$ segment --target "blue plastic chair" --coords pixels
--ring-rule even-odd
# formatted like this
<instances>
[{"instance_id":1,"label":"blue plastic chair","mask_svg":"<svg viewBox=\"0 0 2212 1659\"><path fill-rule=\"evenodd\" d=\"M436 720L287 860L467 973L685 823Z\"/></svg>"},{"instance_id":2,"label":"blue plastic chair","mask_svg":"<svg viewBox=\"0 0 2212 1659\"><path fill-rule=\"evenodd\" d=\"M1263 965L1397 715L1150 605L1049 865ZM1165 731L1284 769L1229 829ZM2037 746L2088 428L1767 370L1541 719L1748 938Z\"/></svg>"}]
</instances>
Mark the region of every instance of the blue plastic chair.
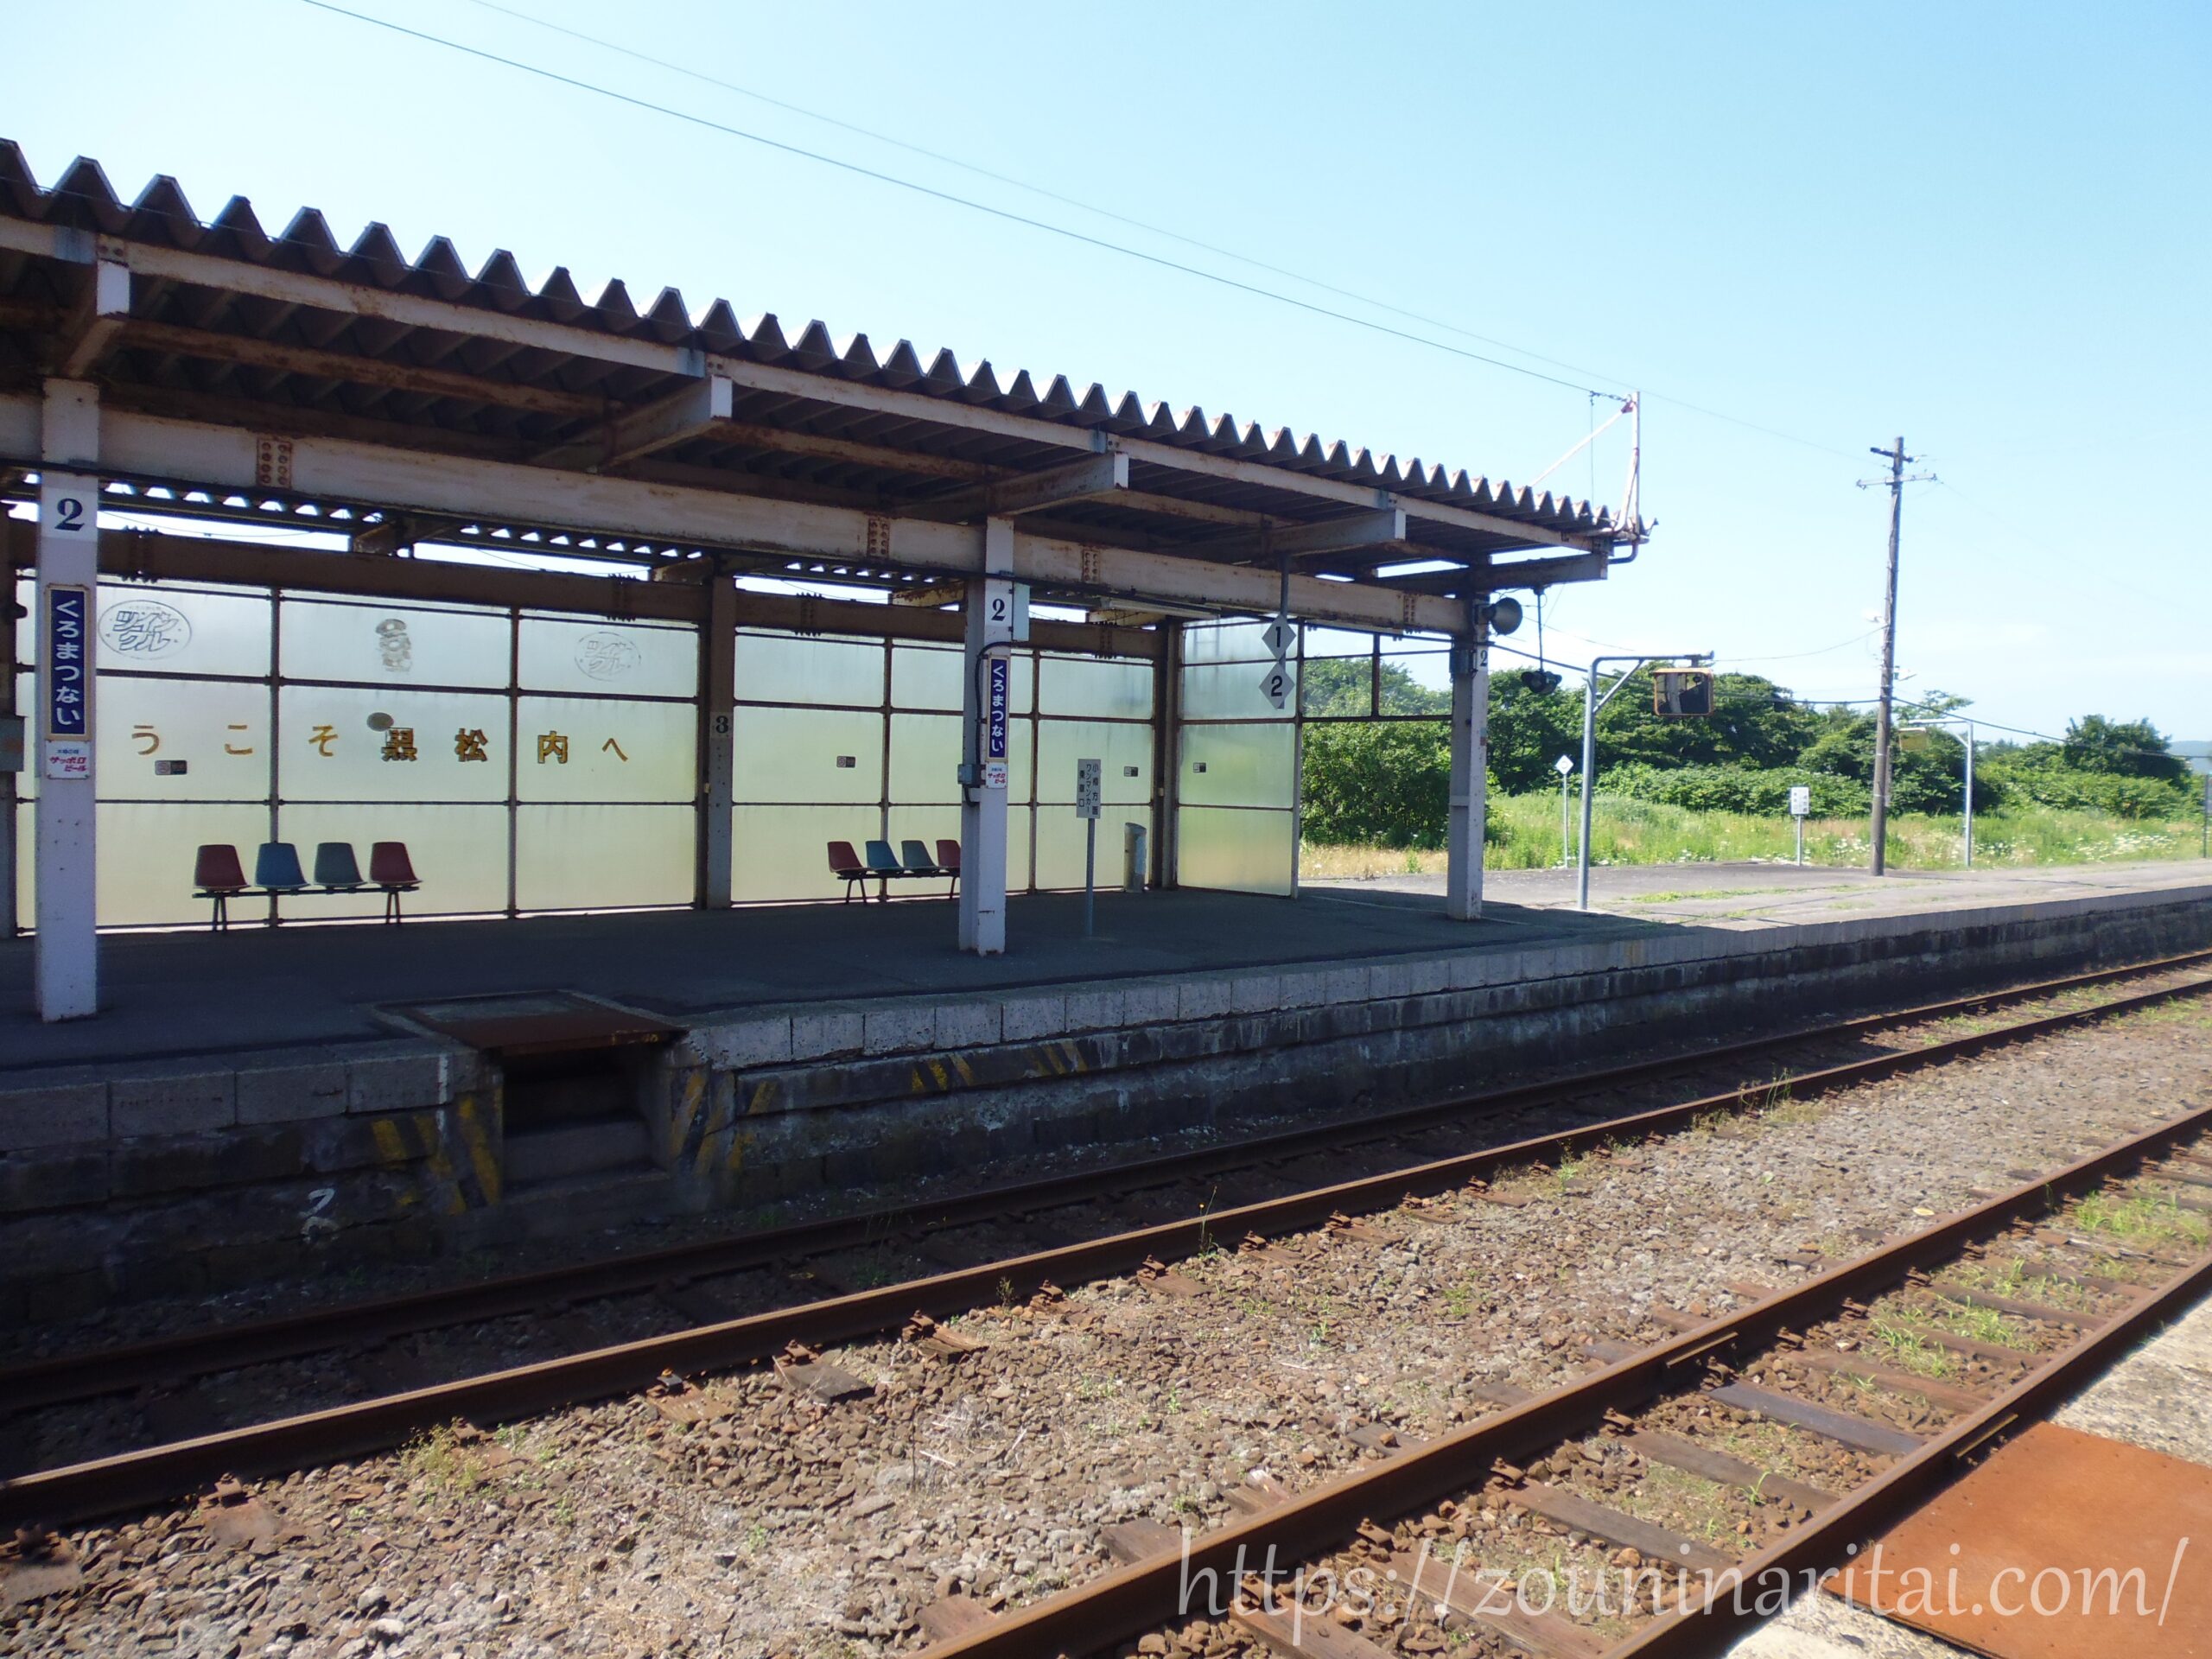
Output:
<instances>
[{"instance_id":1,"label":"blue plastic chair","mask_svg":"<svg viewBox=\"0 0 2212 1659\"><path fill-rule=\"evenodd\" d=\"M315 885L327 892L355 892L364 885L355 852L350 842L325 842L317 844L313 871Z\"/></svg>"},{"instance_id":2,"label":"blue plastic chair","mask_svg":"<svg viewBox=\"0 0 2212 1659\"><path fill-rule=\"evenodd\" d=\"M870 874L881 879L881 897L887 901L888 880L905 877L908 873L899 861L887 841L880 839L870 839L865 844L865 861Z\"/></svg>"},{"instance_id":3,"label":"blue plastic chair","mask_svg":"<svg viewBox=\"0 0 2212 1659\"><path fill-rule=\"evenodd\" d=\"M298 893L308 887L296 847L290 842L275 842L259 845L256 857L255 886L270 893Z\"/></svg>"},{"instance_id":4,"label":"blue plastic chair","mask_svg":"<svg viewBox=\"0 0 2212 1659\"><path fill-rule=\"evenodd\" d=\"M931 856L925 842L916 838L906 838L900 845L906 868L910 875L919 878L951 877L957 879L957 868L950 869L942 867ZM947 898L954 897L953 887L949 886Z\"/></svg>"}]
</instances>

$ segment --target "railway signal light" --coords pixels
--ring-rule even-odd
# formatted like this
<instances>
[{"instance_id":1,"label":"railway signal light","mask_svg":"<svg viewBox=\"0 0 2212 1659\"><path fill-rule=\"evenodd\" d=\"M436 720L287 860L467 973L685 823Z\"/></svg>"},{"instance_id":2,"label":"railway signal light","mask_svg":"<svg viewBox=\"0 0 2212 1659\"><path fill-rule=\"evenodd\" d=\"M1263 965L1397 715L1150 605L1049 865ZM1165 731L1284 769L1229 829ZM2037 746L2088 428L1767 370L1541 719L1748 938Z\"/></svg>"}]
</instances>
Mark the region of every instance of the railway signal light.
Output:
<instances>
[{"instance_id":1,"label":"railway signal light","mask_svg":"<svg viewBox=\"0 0 2212 1659\"><path fill-rule=\"evenodd\" d=\"M1659 668L1654 670L1653 712L1660 718L1710 717L1713 712L1713 673L1704 669Z\"/></svg>"}]
</instances>

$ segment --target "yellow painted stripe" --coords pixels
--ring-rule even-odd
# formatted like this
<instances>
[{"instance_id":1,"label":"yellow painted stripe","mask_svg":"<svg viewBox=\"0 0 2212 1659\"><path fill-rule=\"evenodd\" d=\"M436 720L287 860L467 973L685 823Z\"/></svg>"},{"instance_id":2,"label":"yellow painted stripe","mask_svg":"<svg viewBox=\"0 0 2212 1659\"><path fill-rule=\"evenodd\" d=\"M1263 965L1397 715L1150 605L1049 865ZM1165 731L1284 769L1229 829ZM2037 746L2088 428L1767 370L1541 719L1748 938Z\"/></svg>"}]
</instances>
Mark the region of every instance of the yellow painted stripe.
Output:
<instances>
[{"instance_id":1,"label":"yellow painted stripe","mask_svg":"<svg viewBox=\"0 0 2212 1659\"><path fill-rule=\"evenodd\" d=\"M381 1161L388 1166L397 1166L409 1160L409 1154L397 1123L389 1118L377 1118L370 1125Z\"/></svg>"},{"instance_id":2,"label":"yellow painted stripe","mask_svg":"<svg viewBox=\"0 0 2212 1659\"><path fill-rule=\"evenodd\" d=\"M503 1175L474 1094L462 1095L457 1107L461 1131L480 1192L487 1205L499 1202L503 1188Z\"/></svg>"}]
</instances>

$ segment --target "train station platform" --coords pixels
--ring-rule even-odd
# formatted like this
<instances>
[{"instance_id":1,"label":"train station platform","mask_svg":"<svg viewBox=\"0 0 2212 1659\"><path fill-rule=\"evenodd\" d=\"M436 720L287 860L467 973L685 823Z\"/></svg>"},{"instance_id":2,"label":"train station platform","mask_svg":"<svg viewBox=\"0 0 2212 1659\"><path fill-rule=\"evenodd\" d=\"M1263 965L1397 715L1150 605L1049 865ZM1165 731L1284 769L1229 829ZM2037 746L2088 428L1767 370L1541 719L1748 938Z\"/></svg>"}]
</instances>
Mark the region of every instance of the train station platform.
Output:
<instances>
[{"instance_id":1,"label":"train station platform","mask_svg":"<svg viewBox=\"0 0 2212 1659\"><path fill-rule=\"evenodd\" d=\"M1592 912L1574 910L1570 871L1494 874L1482 922L1451 923L1420 877L1308 884L1296 899L1195 891L1098 895L1096 938L1083 938L1080 893L1014 899L1005 957L962 955L943 899L525 918L113 935L102 939L105 1007L95 1020L42 1027L26 1016L29 941L0 944L0 1321L139 1294L223 1284L303 1263L362 1262L500 1243L658 1215L762 1207L985 1167L1067 1148L1339 1115L1471 1090L1516 1067L1593 1059L1704 1030L1744 1032L2212 946L2212 867L2199 862L1890 876L1768 864L1599 870Z\"/></svg>"},{"instance_id":2,"label":"train station platform","mask_svg":"<svg viewBox=\"0 0 2212 1659\"><path fill-rule=\"evenodd\" d=\"M410 1033L399 1010L428 1001L563 988L691 1025L765 1005L1015 991L1027 988L1452 953L1490 953L1646 938L1681 927L1740 931L2212 886L2212 865L2194 862L1901 873L1877 879L1859 871L1763 863L1624 867L1592 872L1592 911L1576 911L1573 870L1492 872L1484 920L1461 925L1440 914L1441 875L1309 881L1296 899L1195 890L1097 895L1095 937L1084 938L1081 895L1058 893L1011 899L1008 953L983 958L955 950L948 905L909 896L889 904L813 904L346 926L238 925L219 936L200 930L112 934L103 938L103 1009L97 1019L46 1025L30 1014L31 941L0 943L0 1075L23 1068L219 1055L265 1048L372 1042Z\"/></svg>"}]
</instances>

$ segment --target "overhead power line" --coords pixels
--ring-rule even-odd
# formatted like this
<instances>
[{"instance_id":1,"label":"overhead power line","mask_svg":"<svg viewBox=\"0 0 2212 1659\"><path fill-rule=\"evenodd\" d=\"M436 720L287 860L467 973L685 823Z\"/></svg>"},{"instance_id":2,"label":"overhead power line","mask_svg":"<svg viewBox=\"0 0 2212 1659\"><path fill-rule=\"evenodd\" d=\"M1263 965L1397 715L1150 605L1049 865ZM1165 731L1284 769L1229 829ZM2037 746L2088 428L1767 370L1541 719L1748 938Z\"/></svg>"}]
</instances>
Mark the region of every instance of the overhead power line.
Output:
<instances>
[{"instance_id":1,"label":"overhead power line","mask_svg":"<svg viewBox=\"0 0 2212 1659\"><path fill-rule=\"evenodd\" d=\"M758 102L1087 213L1430 327L1575 374L1601 379L1618 378L1469 328L1465 325L1397 304L983 165L699 70L490 0L469 0L479 8ZM1662 392L1644 394L1689 412L1808 448L1851 460L1852 452L1765 423L1731 414Z\"/></svg>"},{"instance_id":2,"label":"overhead power line","mask_svg":"<svg viewBox=\"0 0 2212 1659\"><path fill-rule=\"evenodd\" d=\"M1568 362L1467 327L1186 233L912 141L671 60L488 0L469 0L479 8L637 61L1050 200L1394 315L1545 364L1572 374L1606 379L1601 372Z\"/></svg>"},{"instance_id":3,"label":"overhead power line","mask_svg":"<svg viewBox=\"0 0 2212 1659\"><path fill-rule=\"evenodd\" d=\"M1594 397L1622 397L1622 392L1573 381L1196 266L607 87L603 86L321 0L302 0L303 3L423 41L987 214L1376 333ZM1614 377L1181 232L834 115L488 0L470 0L484 10L930 160L1415 322L1592 379ZM1853 452L1786 429L1662 391L1643 393L1680 410L1803 448L1847 459Z\"/></svg>"},{"instance_id":4,"label":"overhead power line","mask_svg":"<svg viewBox=\"0 0 2212 1659\"><path fill-rule=\"evenodd\" d=\"M1582 395L1622 397L1624 392L1592 387L1219 273L965 196L485 49L321 0L300 0L300 3L546 80L925 196L1364 329L1554 385Z\"/></svg>"}]
</instances>

